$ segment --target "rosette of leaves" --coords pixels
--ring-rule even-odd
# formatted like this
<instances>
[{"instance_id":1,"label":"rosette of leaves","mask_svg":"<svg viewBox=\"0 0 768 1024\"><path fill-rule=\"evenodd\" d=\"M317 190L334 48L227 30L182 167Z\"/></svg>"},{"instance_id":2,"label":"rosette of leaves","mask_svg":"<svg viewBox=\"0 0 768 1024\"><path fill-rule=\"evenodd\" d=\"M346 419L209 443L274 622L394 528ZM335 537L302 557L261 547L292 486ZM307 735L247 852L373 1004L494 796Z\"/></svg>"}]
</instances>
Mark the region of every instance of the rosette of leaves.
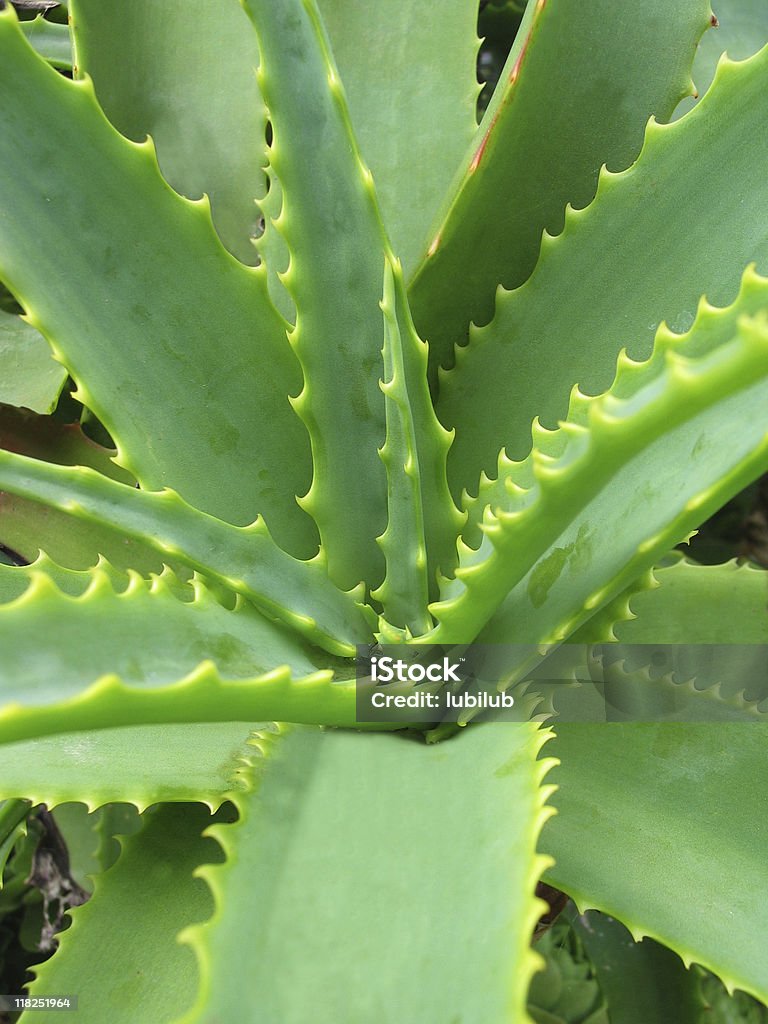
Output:
<instances>
[{"instance_id":1,"label":"rosette of leaves","mask_svg":"<svg viewBox=\"0 0 768 1024\"><path fill-rule=\"evenodd\" d=\"M80 993L79 1020L458 1021L521 1021L540 956L530 948L540 878L616 919L758 999L768 999L765 685L737 694L721 680L660 679L663 697L680 685L711 723L487 723L421 733L357 729L353 664L357 645L587 642L764 644L768 639L765 571L664 557L768 467L768 54L762 5L722 3L720 32L740 39L693 110L669 122L688 92L697 44L705 80L715 17L704 0L636 5L549 0L529 2L486 113L476 124L476 7L456 0L433 12L402 0L166 3L71 0L72 80L45 63L60 33L0 11L0 276L19 305L3 310L0 540L17 565L0 567L1 797L33 804L135 805L144 818L37 974L31 993Z\"/></svg>"}]
</instances>

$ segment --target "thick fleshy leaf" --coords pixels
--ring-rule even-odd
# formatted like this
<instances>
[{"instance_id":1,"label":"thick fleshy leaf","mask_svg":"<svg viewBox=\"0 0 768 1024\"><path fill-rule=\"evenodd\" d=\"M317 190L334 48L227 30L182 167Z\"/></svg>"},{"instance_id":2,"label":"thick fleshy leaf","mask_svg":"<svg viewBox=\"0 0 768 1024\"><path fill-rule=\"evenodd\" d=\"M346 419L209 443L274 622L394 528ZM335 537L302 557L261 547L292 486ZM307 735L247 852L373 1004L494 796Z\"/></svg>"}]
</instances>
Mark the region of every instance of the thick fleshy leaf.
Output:
<instances>
[{"instance_id":1,"label":"thick fleshy leaf","mask_svg":"<svg viewBox=\"0 0 768 1024\"><path fill-rule=\"evenodd\" d=\"M30 987L30 994L78 994L77 1024L104 1024L105 1011L113 1024L134 1024L140 1019L166 1023L190 1005L195 988L196 969L192 952L174 941L179 928L210 915L212 899L204 883L192 874L201 862L216 861L221 855L214 841L200 836L211 816L201 804L168 804L149 813L143 830L125 841L125 848L114 868L97 878L94 894L88 902L72 911L72 926L62 934L60 947L51 960L35 969L36 979Z\"/></svg>"},{"instance_id":2,"label":"thick fleshy leaf","mask_svg":"<svg viewBox=\"0 0 768 1024\"><path fill-rule=\"evenodd\" d=\"M288 628L266 619L239 597L234 608L225 608L198 578L191 585L181 584L169 571L149 582L132 572L125 587L116 586L107 566L84 573L83 593L76 596L61 591L46 573L36 568L0 568L0 576L23 575L29 587L14 603L0 605L0 632L3 654L0 666L0 692L4 703L34 705L66 700L112 672L130 686L164 686L192 673L203 660L213 663L224 679L246 679L287 665L296 677L309 675L333 662L332 658L323 664L320 652L312 649Z\"/></svg>"},{"instance_id":3,"label":"thick fleshy leaf","mask_svg":"<svg viewBox=\"0 0 768 1024\"><path fill-rule=\"evenodd\" d=\"M447 584L445 599L431 608L439 624L434 642L466 642L467 631L480 630L484 642L558 643L632 583L695 527L768 466L768 281L748 272L736 303L721 311L703 304L688 335L659 331L651 358L639 364L622 355L613 385L602 396L587 398L574 388L568 419L557 431L536 430L537 446L526 461L514 464L501 452L498 480L484 480L472 510L475 529L483 537L476 549L463 544L456 581Z\"/></svg>"},{"instance_id":4,"label":"thick fleshy leaf","mask_svg":"<svg viewBox=\"0 0 768 1024\"><path fill-rule=\"evenodd\" d=\"M301 561L290 556L275 543L261 518L248 527L236 527L194 509L171 490L158 492L144 491L113 481L88 468L56 466L13 453L0 451L0 488L82 518L117 529L148 546L175 559L250 600L270 617L279 619L329 651L343 656L354 654L355 643L368 643L372 634L364 608L350 595L335 588L317 561Z\"/></svg>"},{"instance_id":5,"label":"thick fleshy leaf","mask_svg":"<svg viewBox=\"0 0 768 1024\"><path fill-rule=\"evenodd\" d=\"M763 270L768 266L768 224L762 213L768 204L768 137L763 129L768 113L768 48L746 63L722 65L712 89L690 115L670 125L649 124L643 151L634 166L620 174L602 173L596 200L584 210L569 210L563 235L545 239L537 268L520 290L499 294L494 322L475 332L468 348L460 350L456 369L444 377L438 410L444 425L458 429L449 457L449 480L456 494L465 486L474 495L481 470L491 473L501 444L512 459L525 456L530 448L531 424L536 415L550 429L563 417L573 383L593 395L609 385L620 348L625 345L633 359L646 358L661 320L678 332L690 328L702 295L718 306L734 301L745 266L754 259Z\"/></svg>"},{"instance_id":6,"label":"thick fleshy leaf","mask_svg":"<svg viewBox=\"0 0 768 1024\"><path fill-rule=\"evenodd\" d=\"M141 810L160 801L203 801L215 809L233 787L233 779L249 749L247 741L254 724L239 722L203 723L189 725L129 726L69 733L0 745L0 794L10 796L22 794L34 803L46 803L50 808L69 801L83 803L92 810L112 802L130 802Z\"/></svg>"},{"instance_id":7,"label":"thick fleshy leaf","mask_svg":"<svg viewBox=\"0 0 768 1024\"><path fill-rule=\"evenodd\" d=\"M437 17L424 17L424 11L410 0L380 0L374 5L333 0L319 0L319 6L331 41L334 57L347 95L353 125L363 155L372 172L390 238L408 277L411 273L441 201L476 131L475 108L478 90L475 68L477 55L476 10L463 0L443 0Z\"/></svg>"},{"instance_id":8,"label":"thick fleshy leaf","mask_svg":"<svg viewBox=\"0 0 768 1024\"><path fill-rule=\"evenodd\" d=\"M0 11L0 104L10 120L0 139L3 190L0 223L0 271L78 384L78 396L103 421L119 448L120 460L145 487L174 486L193 503L232 522L250 521L257 512L274 519L275 536L295 553L309 556L316 548L311 520L296 506L295 495L307 489L311 454L305 430L289 405L289 396L301 389L301 371L285 337L284 324L269 302L263 270L242 266L223 249L213 229L207 202L193 203L175 194L160 176L152 145L137 146L118 135L98 108L89 81L69 82L46 65L26 44L10 7Z\"/></svg>"},{"instance_id":9,"label":"thick fleshy leaf","mask_svg":"<svg viewBox=\"0 0 768 1024\"><path fill-rule=\"evenodd\" d=\"M47 20L40 14L31 21L21 21L21 28L26 37L38 54L56 68L67 71L71 70L73 65L72 43L70 31L68 26Z\"/></svg>"},{"instance_id":10,"label":"thick fleshy leaf","mask_svg":"<svg viewBox=\"0 0 768 1024\"><path fill-rule=\"evenodd\" d=\"M573 927L592 961L599 985L605 995L610 1014L610 1024L701 1024L705 1003L701 993L699 976L694 969L687 969L675 953L650 939L635 943L625 927L608 915L591 911L575 919Z\"/></svg>"},{"instance_id":11,"label":"thick fleshy leaf","mask_svg":"<svg viewBox=\"0 0 768 1024\"><path fill-rule=\"evenodd\" d=\"M387 623L408 628L415 636L427 632L432 624L426 607L430 597L436 597L438 574L447 574L455 568L456 537L465 518L454 505L447 484L445 465L451 437L436 420L427 385L427 347L417 336L410 315L400 266L386 261L382 308L384 315L384 380L380 384L386 400L386 441L380 453L387 472L388 524L379 542L385 556L386 574L383 584L371 595L382 603Z\"/></svg>"},{"instance_id":12,"label":"thick fleshy leaf","mask_svg":"<svg viewBox=\"0 0 768 1024\"><path fill-rule=\"evenodd\" d=\"M385 443L384 400L380 390L382 329L380 304L386 245L371 178L359 155L342 89L315 1L289 0L277 5L268 0L247 0L246 7L256 27L262 58L257 78L269 109L274 138L269 151L270 167L279 177L283 207L277 225L290 250L290 266L282 279L297 307L296 327L289 337L304 371L304 388L293 404L310 433L314 470L311 488L300 502L317 523L331 578L346 590L363 580L371 587L381 583L384 560L375 539L385 529L386 476L377 450Z\"/></svg>"},{"instance_id":13,"label":"thick fleshy leaf","mask_svg":"<svg viewBox=\"0 0 768 1024\"><path fill-rule=\"evenodd\" d=\"M586 10L581 0L531 0L498 86L430 238L424 240L423 260L410 286L416 327L430 343L432 366L453 364L453 345L465 344L470 321L484 325L493 317L496 286L518 287L534 269L543 230L560 233L566 203L584 207L594 196L601 164L616 172L629 166L640 151L644 126L652 113L664 121L691 87L689 73L697 40L710 21L708 0L685 0L671 5L664 0L645 2L641 8L608 0L594 0Z\"/></svg>"},{"instance_id":14,"label":"thick fleshy leaf","mask_svg":"<svg viewBox=\"0 0 768 1024\"><path fill-rule=\"evenodd\" d=\"M37 330L19 316L0 310L0 403L23 407L41 413L47 413L53 410L67 377L67 369L53 359L49 345Z\"/></svg>"},{"instance_id":15,"label":"thick fleshy leaf","mask_svg":"<svg viewBox=\"0 0 768 1024\"><path fill-rule=\"evenodd\" d=\"M604 910L628 926L636 939L646 934L676 951L688 963L695 960L716 973L726 982L768 1002L768 962L765 956L765 937L768 926L768 877L765 870L765 846L762 825L768 816L768 726L735 724L707 725L618 723L597 725L560 725L555 743L546 750L562 760L552 779L559 787L553 801L559 812L544 829L541 847L557 861L546 873L546 880L571 895L580 907Z\"/></svg>"},{"instance_id":16,"label":"thick fleshy leaf","mask_svg":"<svg viewBox=\"0 0 768 1024\"><path fill-rule=\"evenodd\" d=\"M55 561L74 569L93 567L102 555L119 568L133 568L144 574L163 571L163 559L157 552L115 530L73 518L65 513L39 505L5 492L0 492L0 542L28 562L35 561L41 549ZM41 416L7 406L0 406L0 448L58 464L88 466L111 478L134 485L133 477L113 462L116 451L98 445L85 435L78 424L62 422L55 417ZM0 600L3 600L3 588L0 583Z\"/></svg>"},{"instance_id":17,"label":"thick fleshy leaf","mask_svg":"<svg viewBox=\"0 0 768 1024\"><path fill-rule=\"evenodd\" d=\"M699 43L693 66L693 76L697 96L683 99L674 113L675 119L688 112L711 85L719 59L725 52L733 60L743 60L752 56L768 43L768 7L763 0L715 0L713 7L717 22L716 31L705 33Z\"/></svg>"},{"instance_id":18,"label":"thick fleshy leaf","mask_svg":"<svg viewBox=\"0 0 768 1024\"><path fill-rule=\"evenodd\" d=\"M183 1018L185 1023L258 1018L286 1023L355 1021L359 1024L400 1024L404 1019L437 1024L454 1019L524 1021L528 982L537 962L528 943L541 905L532 893L543 864L535 849L549 790L539 784L549 765L532 760L546 735L523 723L470 727L460 739L429 747L400 738L295 728L278 739L265 735L257 742L265 756L255 758L252 791L231 795L240 813L238 823L213 830L228 856L222 865L200 870L213 890L217 907L211 920L182 934L197 952L202 984L193 1010ZM450 895L461 877L462 900Z\"/></svg>"},{"instance_id":19,"label":"thick fleshy leaf","mask_svg":"<svg viewBox=\"0 0 768 1024\"><path fill-rule=\"evenodd\" d=\"M121 0L106 5L100 0L73 0L70 7L78 73L92 77L100 106L121 133L139 143L151 134L163 176L176 190L194 200L206 193L210 199L214 224L225 245L244 263L256 263L256 251L252 239L257 232L259 213L256 203L266 192L264 172L266 161L266 113L255 79L258 51L254 33L238 0L209 0L190 17L188 4L181 0L158 4L148 0Z\"/></svg>"}]
</instances>

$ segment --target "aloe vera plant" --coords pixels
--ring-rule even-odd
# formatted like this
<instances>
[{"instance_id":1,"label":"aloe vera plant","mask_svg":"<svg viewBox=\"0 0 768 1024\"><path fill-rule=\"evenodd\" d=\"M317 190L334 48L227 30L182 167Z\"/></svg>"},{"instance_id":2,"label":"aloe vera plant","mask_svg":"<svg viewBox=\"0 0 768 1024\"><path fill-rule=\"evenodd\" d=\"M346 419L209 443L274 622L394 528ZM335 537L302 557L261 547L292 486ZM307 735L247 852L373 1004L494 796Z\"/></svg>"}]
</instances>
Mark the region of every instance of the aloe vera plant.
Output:
<instances>
[{"instance_id":1,"label":"aloe vera plant","mask_svg":"<svg viewBox=\"0 0 768 1024\"><path fill-rule=\"evenodd\" d=\"M217 0L198 7L145 0L69 0L70 28L0 10L0 275L10 292L0 319L0 541L13 564L1 566L0 861L27 856L34 805L52 807L73 855L87 848L95 889L31 984L32 997L79 994L78 1021L463 1022L700 1020L718 983L768 1002L768 879L765 868L767 682L758 676L740 693L716 665L695 679L648 678L654 700L685 698L698 721L577 722L526 706L527 666L510 660L499 678L521 696L519 722L364 724L355 705L359 645L499 645L653 644L766 645L766 570L744 564L702 565L672 550L768 467L768 51L761 3L723 0L719 28L706 0L636 5L558 0L482 5L484 22L513 45L478 126L477 5L451 0L433 17L405 0ZM542 880L605 917L583 915L565 939L531 948ZM111 864L129 805L143 816ZM692 73L711 88L682 117ZM94 812L86 821L65 817L74 802Z\"/></svg>"}]
</instances>

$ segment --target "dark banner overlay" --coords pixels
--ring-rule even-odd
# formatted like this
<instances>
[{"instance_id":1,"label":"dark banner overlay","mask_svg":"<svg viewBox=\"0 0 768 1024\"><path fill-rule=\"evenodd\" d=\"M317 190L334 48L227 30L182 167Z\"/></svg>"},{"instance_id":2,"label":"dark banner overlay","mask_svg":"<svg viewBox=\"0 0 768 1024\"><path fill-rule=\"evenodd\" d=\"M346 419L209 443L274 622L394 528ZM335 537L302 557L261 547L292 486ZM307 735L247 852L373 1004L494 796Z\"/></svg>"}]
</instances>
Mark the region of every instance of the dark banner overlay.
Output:
<instances>
[{"instance_id":1,"label":"dark banner overlay","mask_svg":"<svg viewBox=\"0 0 768 1024\"><path fill-rule=\"evenodd\" d=\"M359 724L398 722L425 725L447 722L466 722L479 717L511 721L594 722L677 722L768 721L768 645L635 645L612 643L608 644L420 646L414 645L378 645L357 647L356 713Z\"/></svg>"}]
</instances>

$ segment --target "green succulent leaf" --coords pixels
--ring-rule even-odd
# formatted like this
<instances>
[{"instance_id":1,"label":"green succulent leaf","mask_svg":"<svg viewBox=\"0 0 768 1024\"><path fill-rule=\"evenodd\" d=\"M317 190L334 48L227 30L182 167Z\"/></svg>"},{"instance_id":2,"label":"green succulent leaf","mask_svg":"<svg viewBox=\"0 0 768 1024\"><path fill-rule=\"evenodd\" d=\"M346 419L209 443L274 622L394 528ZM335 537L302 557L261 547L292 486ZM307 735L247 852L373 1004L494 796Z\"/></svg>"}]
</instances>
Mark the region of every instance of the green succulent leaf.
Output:
<instances>
[{"instance_id":1,"label":"green succulent leaf","mask_svg":"<svg viewBox=\"0 0 768 1024\"><path fill-rule=\"evenodd\" d=\"M285 337L284 323L269 302L263 270L243 267L223 249L212 227L207 201L195 204L175 194L161 178L152 146L132 144L117 134L97 107L89 81L69 82L51 69L27 46L11 8L0 11L0 104L12 119L12 127L0 135L0 159L5 175L3 216L0 220L0 271L78 384L78 395L106 426L118 445L120 462L146 487L174 486L199 507L234 522L251 521L257 512L273 519L276 538L295 553L310 556L316 548L312 523L294 501L308 487L310 452L305 430L287 401L301 386L300 368Z\"/></svg>"},{"instance_id":2,"label":"green succulent leaf","mask_svg":"<svg viewBox=\"0 0 768 1024\"><path fill-rule=\"evenodd\" d=\"M90 469L54 466L10 452L0 452L0 487L22 497L116 529L165 554L252 601L270 617L279 619L331 652L342 656L354 654L355 643L368 643L372 636L366 615L353 596L336 589L317 561L304 562L292 557L276 545L261 518L248 527L236 527L194 509L171 490L159 492L144 491L115 482Z\"/></svg>"},{"instance_id":3,"label":"green succulent leaf","mask_svg":"<svg viewBox=\"0 0 768 1024\"><path fill-rule=\"evenodd\" d=\"M128 685L153 687L168 684L193 672L202 661L212 661L224 678L245 679L287 665L295 676L306 676L334 661L329 658L323 665L319 652L308 647L294 632L263 617L254 607L238 597L234 608L223 606L198 577L190 584L180 584L169 570L148 582L132 571L125 586L116 586L108 565L81 574L85 579L81 595L65 594L45 572L35 568L0 568L0 576L23 575L30 584L23 595L10 604L0 605L0 635L4 637L0 682L4 703L37 704L68 699L103 676L115 672Z\"/></svg>"},{"instance_id":4,"label":"green succulent leaf","mask_svg":"<svg viewBox=\"0 0 768 1024\"><path fill-rule=\"evenodd\" d=\"M387 1024L412 1019L428 1024L460 1019L524 1021L528 983L537 961L528 944L541 905L532 892L543 862L535 852L536 837L547 812L543 804L549 791L539 784L550 763L538 767L532 759L546 735L528 724L470 728L462 740L429 746L395 737L293 728L258 738L250 790L231 795L240 815L236 824L212 830L227 855L223 864L199 870L213 891L216 907L213 917L181 935L197 952L201 978L197 999L184 1024L255 1017L284 1022L353 1020L362 1024ZM463 899L447 897L459 876L462 880Z\"/></svg>"},{"instance_id":5,"label":"green succulent leaf","mask_svg":"<svg viewBox=\"0 0 768 1024\"><path fill-rule=\"evenodd\" d=\"M239 3L228 0L209 1L190 17L188 5L181 0L172 0L159 5L148 0L120 0L106 5L97 0L75 0L70 7L78 73L88 75L93 81L99 103L118 131L138 143L151 135L163 176L176 190L193 200L209 195L214 224L225 245L244 263L255 264L259 211L255 202L265 196L266 114L254 73L259 60L255 36Z\"/></svg>"},{"instance_id":6,"label":"green succulent leaf","mask_svg":"<svg viewBox=\"0 0 768 1024\"><path fill-rule=\"evenodd\" d=\"M646 359L659 324L664 320L676 332L690 328L702 294L715 306L732 303L746 265L753 259L764 271L768 265L768 230L762 213L768 200L768 145L762 127L768 114L768 47L746 63L723 63L707 97L686 117L670 125L649 124L642 153L634 165L619 175L603 171L594 203L582 211L568 210L564 232L556 238L545 237L538 265L526 283L516 291L499 293L494 321L473 334L469 347L459 352L456 369L443 378L438 409L443 424L458 431L449 456L449 481L456 495L465 487L474 495L481 470L491 473L501 444L511 458L524 458L530 447L531 424L535 416L549 429L563 417L573 383L592 395L608 387L620 348L626 345L632 359ZM670 229L670 225L686 225L688 229Z\"/></svg>"},{"instance_id":7,"label":"green succulent leaf","mask_svg":"<svg viewBox=\"0 0 768 1024\"><path fill-rule=\"evenodd\" d=\"M590 958L599 984L605 995L610 1012L610 1024L686 1024L701 1024L705 1004L700 991L700 979L695 969L687 969L675 953L650 939L635 943L624 926L608 915L590 911L574 919L573 928Z\"/></svg>"},{"instance_id":8,"label":"green succulent leaf","mask_svg":"<svg viewBox=\"0 0 768 1024\"><path fill-rule=\"evenodd\" d=\"M72 42L69 26L46 20L41 14L30 21L24 21L20 23L21 30L37 53L55 68L67 71L71 70L73 65Z\"/></svg>"},{"instance_id":9,"label":"green succulent leaf","mask_svg":"<svg viewBox=\"0 0 768 1024\"><path fill-rule=\"evenodd\" d=\"M477 13L472 4L459 0L443 0L437 16L424 17L424 9L408 0L381 0L373 5L333 0L318 0L348 101L352 122L363 156L372 171L387 230L407 276L411 275L440 200L446 192L476 130L475 108L478 90L475 71L478 43L475 27Z\"/></svg>"},{"instance_id":10,"label":"green succulent leaf","mask_svg":"<svg viewBox=\"0 0 768 1024\"><path fill-rule=\"evenodd\" d=\"M35 970L36 977L29 994L82 993L84 977L89 979L87 997L80 996L77 1014L78 1024L103 1024L105 1007L109 1008L109 1019L117 1024L134 1024L139 1017L157 1022L168 1021L190 1004L195 986L195 963L191 951L173 941L180 927L211 915L211 897L204 882L192 874L201 862L216 860L221 855L214 840L200 836L210 817L208 810L199 804L166 804L149 813L142 831L128 838L117 865L97 879L94 894L88 902L72 911L72 926L62 934L60 947L53 957Z\"/></svg>"},{"instance_id":11,"label":"green succulent leaf","mask_svg":"<svg viewBox=\"0 0 768 1024\"><path fill-rule=\"evenodd\" d=\"M381 515L386 506L386 478L377 450L384 444L384 401L380 390L382 325L379 306L386 243L370 176L359 155L342 89L316 5L295 0L278 5L261 0L248 0L246 8L254 20L263 59L257 77L269 109L274 136L269 152L270 167L279 178L284 204L277 225L289 248L291 263L282 279L297 307L296 327L289 337L304 371L304 388L293 404L310 433L314 470L312 487L300 501L318 525L331 577L346 589L363 580L372 587L381 583L383 558L374 538L385 530Z\"/></svg>"},{"instance_id":12,"label":"green succulent leaf","mask_svg":"<svg viewBox=\"0 0 768 1024\"><path fill-rule=\"evenodd\" d=\"M157 552L110 528L74 519L66 514L17 497L7 492L0 492L0 542L28 562L34 562L42 548L57 563L76 569L94 567L102 554L115 566L136 569L146 574L162 572L163 560ZM0 405L0 448L61 465L88 466L111 478L134 485L135 480L114 462L115 451L98 445L84 434L79 424L62 422L55 417L39 416L25 410ZM3 600L3 588L0 584L0 600Z\"/></svg>"},{"instance_id":13,"label":"green succulent leaf","mask_svg":"<svg viewBox=\"0 0 768 1024\"><path fill-rule=\"evenodd\" d=\"M254 725L240 722L201 722L197 724L132 726L76 731L24 741L0 744L1 789L3 794L25 794L34 804L43 803L50 807L69 802L83 803L91 810L113 802L131 803L141 810L160 801L202 801L215 809L233 787L233 779L242 767L241 760L248 752L247 740Z\"/></svg>"},{"instance_id":14,"label":"green succulent leaf","mask_svg":"<svg viewBox=\"0 0 768 1024\"><path fill-rule=\"evenodd\" d=\"M455 542L464 518L454 505L447 484L445 465L451 438L435 418L427 383L427 346L418 338L410 316L401 269L388 259L385 265L383 309L385 325L383 355L385 380L380 384L386 400L386 441L380 453L387 472L388 492L388 525L379 542L387 563L385 581L371 596L381 601L388 624L408 628L415 636L427 632L432 624L427 608L429 599L436 596L438 574L446 574L455 568Z\"/></svg>"},{"instance_id":15,"label":"green succulent leaf","mask_svg":"<svg viewBox=\"0 0 768 1024\"><path fill-rule=\"evenodd\" d=\"M4 370L0 382L0 403L19 406L42 413L49 413L54 409L67 377L67 369L52 358L50 348L40 333L20 316L0 309L0 361Z\"/></svg>"},{"instance_id":16,"label":"green succulent leaf","mask_svg":"<svg viewBox=\"0 0 768 1024\"><path fill-rule=\"evenodd\" d=\"M543 831L542 849L556 859L544 879L571 895L582 910L599 909L623 922L637 939L647 935L676 951L687 964L694 960L716 973L730 986L738 987L764 1001L768 1000L768 975L763 942L768 924L768 884L764 867L764 843L760 825L768 813L768 763L765 753L768 730L765 725L723 724L716 725L617 723L606 725L560 724L555 742L550 749L562 762L551 778L559 787L553 801L559 812Z\"/></svg>"},{"instance_id":17,"label":"green succulent leaf","mask_svg":"<svg viewBox=\"0 0 768 1024\"><path fill-rule=\"evenodd\" d=\"M693 328L683 337L661 329L651 358L638 365L623 353L612 388L592 399L574 389L568 419L556 432L536 429L537 447L523 463L513 463L502 451L496 480L484 479L473 509L475 522L482 513L482 541L476 549L462 544L457 580L447 585L445 599L431 607L438 622L434 642L461 642L467 631L478 631L485 642L559 643L630 584L699 523L768 467L768 424L766 420L768 321L765 312L749 313L768 308L768 281L748 271L738 300L724 311L703 304Z\"/></svg>"},{"instance_id":18,"label":"green succulent leaf","mask_svg":"<svg viewBox=\"0 0 768 1024\"><path fill-rule=\"evenodd\" d=\"M655 568L652 574L608 604L572 638L575 642L596 643L611 641L641 644L722 644L758 645L768 643L768 572L751 564L734 561L719 565L699 565L679 555L668 563Z\"/></svg>"},{"instance_id":19,"label":"green succulent leaf","mask_svg":"<svg viewBox=\"0 0 768 1024\"><path fill-rule=\"evenodd\" d=\"M733 60L743 60L754 55L768 42L768 6L761 0L715 0L714 11L717 22L714 32L706 32L699 43L693 66L693 78L696 88L696 96L683 99L674 113L676 119L690 110L699 97L703 96L715 77L716 67L724 52Z\"/></svg>"},{"instance_id":20,"label":"green succulent leaf","mask_svg":"<svg viewBox=\"0 0 768 1024\"><path fill-rule=\"evenodd\" d=\"M617 172L630 165L640 150L644 125L651 114L666 120L682 96L691 90L689 73L697 40L710 21L708 0L686 0L671 6L662 0L644 3L642 9L608 0L592 3L587 11L579 0L538 1L530 3L493 97L453 187L447 193L446 206L422 249L423 259L410 287L414 316L419 332L430 342L432 366L453 364L453 346L465 344L470 321L483 325L493 318L496 286L519 287L534 269L543 230L556 234L562 230L565 205L584 206L593 199L601 164Z\"/></svg>"}]
</instances>

